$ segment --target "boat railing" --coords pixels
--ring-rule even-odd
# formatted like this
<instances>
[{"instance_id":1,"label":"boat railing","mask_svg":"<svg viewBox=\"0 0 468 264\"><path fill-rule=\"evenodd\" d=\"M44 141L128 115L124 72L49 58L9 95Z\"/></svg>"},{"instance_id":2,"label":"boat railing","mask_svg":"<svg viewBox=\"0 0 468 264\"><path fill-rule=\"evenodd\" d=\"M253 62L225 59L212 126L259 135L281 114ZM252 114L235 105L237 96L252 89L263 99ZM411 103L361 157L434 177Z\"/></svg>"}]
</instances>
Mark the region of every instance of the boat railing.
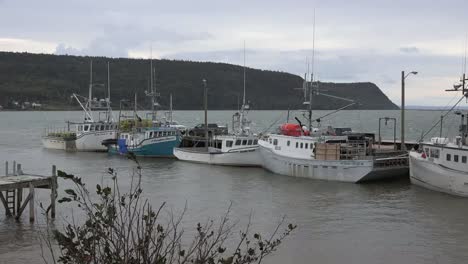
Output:
<instances>
[{"instance_id":1,"label":"boat railing","mask_svg":"<svg viewBox=\"0 0 468 264\"><path fill-rule=\"evenodd\" d=\"M75 139L76 137L76 133L75 131L71 131L68 127L64 127L62 128L45 128L43 134L44 132L43 137L56 137L66 139Z\"/></svg>"},{"instance_id":2,"label":"boat railing","mask_svg":"<svg viewBox=\"0 0 468 264\"><path fill-rule=\"evenodd\" d=\"M408 155L400 155L398 156L384 157L378 158L374 158L374 167L378 168L397 167L408 167L409 165Z\"/></svg>"}]
</instances>

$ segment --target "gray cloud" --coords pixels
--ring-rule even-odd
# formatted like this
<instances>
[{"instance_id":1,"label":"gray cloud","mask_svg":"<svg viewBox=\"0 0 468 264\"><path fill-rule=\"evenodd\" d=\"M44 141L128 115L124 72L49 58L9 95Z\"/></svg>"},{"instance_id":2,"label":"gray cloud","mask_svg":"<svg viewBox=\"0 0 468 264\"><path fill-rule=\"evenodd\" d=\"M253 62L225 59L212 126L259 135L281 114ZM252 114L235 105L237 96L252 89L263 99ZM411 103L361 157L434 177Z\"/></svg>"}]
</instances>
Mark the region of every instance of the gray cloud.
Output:
<instances>
[{"instance_id":1,"label":"gray cloud","mask_svg":"<svg viewBox=\"0 0 468 264\"><path fill-rule=\"evenodd\" d=\"M154 27L148 30L142 28L135 25L127 25L119 26L108 24L102 26L101 34L90 42L85 48L78 48L62 43L57 46L55 52L57 54L82 55L107 56L114 57L128 57L129 50L137 48L149 49L149 44L156 46L166 43L174 43L172 42L182 43L197 40L207 40L213 37L212 35L206 32L184 33L179 33ZM146 44L148 47L141 47Z\"/></svg>"},{"instance_id":2,"label":"gray cloud","mask_svg":"<svg viewBox=\"0 0 468 264\"><path fill-rule=\"evenodd\" d=\"M419 49L417 47L411 46L409 47L402 47L398 50L400 50L400 52L405 53L419 53Z\"/></svg>"}]
</instances>

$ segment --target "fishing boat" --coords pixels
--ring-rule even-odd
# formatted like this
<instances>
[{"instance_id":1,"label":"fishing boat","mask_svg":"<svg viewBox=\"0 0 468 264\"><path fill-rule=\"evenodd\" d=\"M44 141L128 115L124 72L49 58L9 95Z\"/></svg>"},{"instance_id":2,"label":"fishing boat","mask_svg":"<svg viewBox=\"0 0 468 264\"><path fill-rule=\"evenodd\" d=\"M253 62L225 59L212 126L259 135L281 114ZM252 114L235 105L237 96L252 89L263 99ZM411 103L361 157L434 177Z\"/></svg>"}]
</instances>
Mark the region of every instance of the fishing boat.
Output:
<instances>
[{"instance_id":1,"label":"fishing boat","mask_svg":"<svg viewBox=\"0 0 468 264\"><path fill-rule=\"evenodd\" d=\"M308 121L308 125L303 125L301 121L296 117L297 124L293 123L288 123L281 125L276 133L267 134L259 140L259 146L264 168L278 174L289 176L323 180L357 183L374 180L404 176L408 174L408 156L406 152L392 150L380 151L374 147L375 136L370 133L360 133L354 132L349 129L338 129L328 128L324 130L319 129L322 120L325 116L312 119L312 100L314 96L323 96L346 101L346 105L329 114L334 114L355 104L353 100L324 93L319 90L319 82L314 80L315 27L315 19L314 17L312 60L311 72L309 75L309 62L307 62L308 69L305 75L302 89L304 93L304 105L308 106L304 113ZM316 124L313 128L313 119Z\"/></svg>"},{"instance_id":2,"label":"fishing boat","mask_svg":"<svg viewBox=\"0 0 468 264\"><path fill-rule=\"evenodd\" d=\"M358 183L368 181L400 177L408 174L408 156L403 152L394 151L388 152L379 152L373 147L374 139L371 134L364 133L348 132L341 134L330 134L326 132L316 132L312 135L300 125L294 124L283 124L278 134L272 133L259 140L260 150L264 168L275 173L288 176L308 178L312 179Z\"/></svg>"},{"instance_id":3,"label":"fishing boat","mask_svg":"<svg viewBox=\"0 0 468 264\"><path fill-rule=\"evenodd\" d=\"M209 136L207 116L207 103L206 81L204 82L205 88L205 136L205 147L194 147L174 148L174 154L179 160L197 163L201 163L214 165L237 166L246 166L253 167L262 165L262 161L258 149L258 136L252 133L250 126L251 122L247 117L250 107L246 100L245 69L245 44L244 47L244 73L243 102L241 108L232 116L232 123L233 133L226 135L217 135Z\"/></svg>"},{"instance_id":4,"label":"fishing boat","mask_svg":"<svg viewBox=\"0 0 468 264\"><path fill-rule=\"evenodd\" d=\"M468 144L467 140L468 134L468 112L454 111L455 107L464 99L468 97L465 74L462 75L461 84L454 85L454 89L446 90L447 91L461 91L463 95L457 103L448 111L443 116L432 128L435 128L439 123L440 127L440 132L439 137L434 137L427 141L423 141L424 135L421 138L419 146L415 149L411 150L409 155L410 159L410 177L411 183L428 189L458 196L468 197L468 168L467 164L468 150ZM453 138L443 137L443 118L453 112L460 117L459 135ZM431 131L427 131L426 136Z\"/></svg>"},{"instance_id":5,"label":"fishing boat","mask_svg":"<svg viewBox=\"0 0 468 264\"><path fill-rule=\"evenodd\" d=\"M109 62L107 65L108 74L107 93L107 98L98 100L97 98L93 98L93 86L98 85L93 83L93 79L92 60L90 63L90 75L89 94L87 98L74 93L72 96L78 103L84 112L84 121L80 122L75 122L67 121L67 131L47 130L42 138L43 146L49 149L59 149L71 151L85 151L96 152L107 151L107 148L100 143L104 140L116 139L118 125L114 121L112 114L110 95L110 77Z\"/></svg>"},{"instance_id":6,"label":"fishing boat","mask_svg":"<svg viewBox=\"0 0 468 264\"><path fill-rule=\"evenodd\" d=\"M125 155L131 153L139 157L173 157L173 149L179 146L182 136L181 131L178 127L172 126L165 120L162 121L157 119L157 112L156 107L159 106L157 99L158 94L154 85L154 75L152 62L152 58L150 61L150 91L146 91L145 95L151 98L151 108L150 119L143 119L138 116L137 97L135 94L134 107L134 116L133 120L125 120L131 125L124 129L119 114L119 121L120 127L117 142L102 142L107 146L109 153ZM171 107L171 120L172 118L172 105Z\"/></svg>"},{"instance_id":7,"label":"fishing boat","mask_svg":"<svg viewBox=\"0 0 468 264\"><path fill-rule=\"evenodd\" d=\"M237 123L239 128L232 134L226 135L216 135L210 138L207 135L204 142L208 142L208 146L200 147L194 147L174 148L174 154L179 160L191 162L215 165L256 167L262 165L262 161L259 154L258 143L258 136L252 133L247 125L250 122L245 116L248 105L243 105L240 112L235 113L233 116L233 128Z\"/></svg>"}]
</instances>

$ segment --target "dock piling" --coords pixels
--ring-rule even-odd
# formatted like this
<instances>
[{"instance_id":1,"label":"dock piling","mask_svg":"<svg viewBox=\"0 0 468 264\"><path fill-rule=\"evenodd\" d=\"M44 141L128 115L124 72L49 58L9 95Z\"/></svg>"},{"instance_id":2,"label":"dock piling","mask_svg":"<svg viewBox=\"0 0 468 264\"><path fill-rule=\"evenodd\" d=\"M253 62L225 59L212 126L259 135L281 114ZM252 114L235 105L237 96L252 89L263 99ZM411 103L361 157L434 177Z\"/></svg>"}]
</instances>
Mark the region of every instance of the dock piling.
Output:
<instances>
[{"instance_id":1,"label":"dock piling","mask_svg":"<svg viewBox=\"0 0 468 264\"><path fill-rule=\"evenodd\" d=\"M34 212L34 187L31 182L30 184L29 182L29 187L30 199L29 203L30 215L29 213L30 218L30 222L34 222L34 217L35 219Z\"/></svg>"},{"instance_id":2,"label":"dock piling","mask_svg":"<svg viewBox=\"0 0 468 264\"><path fill-rule=\"evenodd\" d=\"M14 216L18 221L29 203L29 218L32 223L35 219L35 188L46 189L51 189L50 199L51 197L51 206L46 210L46 214L51 210L51 217L55 219L56 210L55 206L57 195L57 172L56 165L52 166L52 176L46 176L26 174L23 172L21 164L14 161L13 163L12 174L9 170L9 163L5 161L5 176L0 176L0 200L3 205L7 216ZM23 189L29 188L29 193L23 202Z\"/></svg>"}]
</instances>

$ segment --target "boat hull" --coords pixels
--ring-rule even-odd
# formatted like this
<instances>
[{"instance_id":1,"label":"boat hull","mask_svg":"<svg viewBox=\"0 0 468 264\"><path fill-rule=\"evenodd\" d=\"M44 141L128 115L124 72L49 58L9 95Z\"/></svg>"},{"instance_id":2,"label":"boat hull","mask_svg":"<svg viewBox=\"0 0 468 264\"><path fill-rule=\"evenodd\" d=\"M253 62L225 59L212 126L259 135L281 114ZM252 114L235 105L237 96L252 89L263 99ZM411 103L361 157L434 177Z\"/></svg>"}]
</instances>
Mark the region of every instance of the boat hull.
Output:
<instances>
[{"instance_id":1,"label":"boat hull","mask_svg":"<svg viewBox=\"0 0 468 264\"><path fill-rule=\"evenodd\" d=\"M214 165L233 166L248 167L262 167L262 160L258 148L248 150L248 151L225 152L221 152L213 153L207 152L205 148L200 149L192 148L174 148L174 156L180 160L185 161L197 163L207 164Z\"/></svg>"},{"instance_id":2,"label":"boat hull","mask_svg":"<svg viewBox=\"0 0 468 264\"><path fill-rule=\"evenodd\" d=\"M107 152L107 147L101 144L104 141L110 139L114 139L118 136L116 131L96 131L94 132L88 132L77 135L76 144L76 151L101 152Z\"/></svg>"},{"instance_id":3,"label":"boat hull","mask_svg":"<svg viewBox=\"0 0 468 264\"><path fill-rule=\"evenodd\" d=\"M44 148L49 149L62 150L66 150L66 142L63 138L49 137L45 137L43 138L42 139L42 143L44 147Z\"/></svg>"},{"instance_id":4,"label":"boat hull","mask_svg":"<svg viewBox=\"0 0 468 264\"><path fill-rule=\"evenodd\" d=\"M135 156L142 157L174 157L173 152L174 148L178 147L181 141L179 136L170 136L168 137L157 138L149 139L145 140L136 146L126 146L126 149L121 148L117 145L109 146L109 153L114 154L118 154L125 155L132 152Z\"/></svg>"},{"instance_id":5,"label":"boat hull","mask_svg":"<svg viewBox=\"0 0 468 264\"><path fill-rule=\"evenodd\" d=\"M428 189L459 196L468 197L468 173L450 169L430 161L430 160L422 158L420 153L411 151L410 154L410 177L411 183Z\"/></svg>"},{"instance_id":6,"label":"boat hull","mask_svg":"<svg viewBox=\"0 0 468 264\"><path fill-rule=\"evenodd\" d=\"M356 183L364 179L366 175L370 174L373 169L372 161L366 160L361 160L357 161L351 160L313 160L296 158L285 156L275 153L270 149L266 147L260 146L260 152L263 162L263 167L268 170L277 174L296 177L301 177L320 180L336 181Z\"/></svg>"}]
</instances>

